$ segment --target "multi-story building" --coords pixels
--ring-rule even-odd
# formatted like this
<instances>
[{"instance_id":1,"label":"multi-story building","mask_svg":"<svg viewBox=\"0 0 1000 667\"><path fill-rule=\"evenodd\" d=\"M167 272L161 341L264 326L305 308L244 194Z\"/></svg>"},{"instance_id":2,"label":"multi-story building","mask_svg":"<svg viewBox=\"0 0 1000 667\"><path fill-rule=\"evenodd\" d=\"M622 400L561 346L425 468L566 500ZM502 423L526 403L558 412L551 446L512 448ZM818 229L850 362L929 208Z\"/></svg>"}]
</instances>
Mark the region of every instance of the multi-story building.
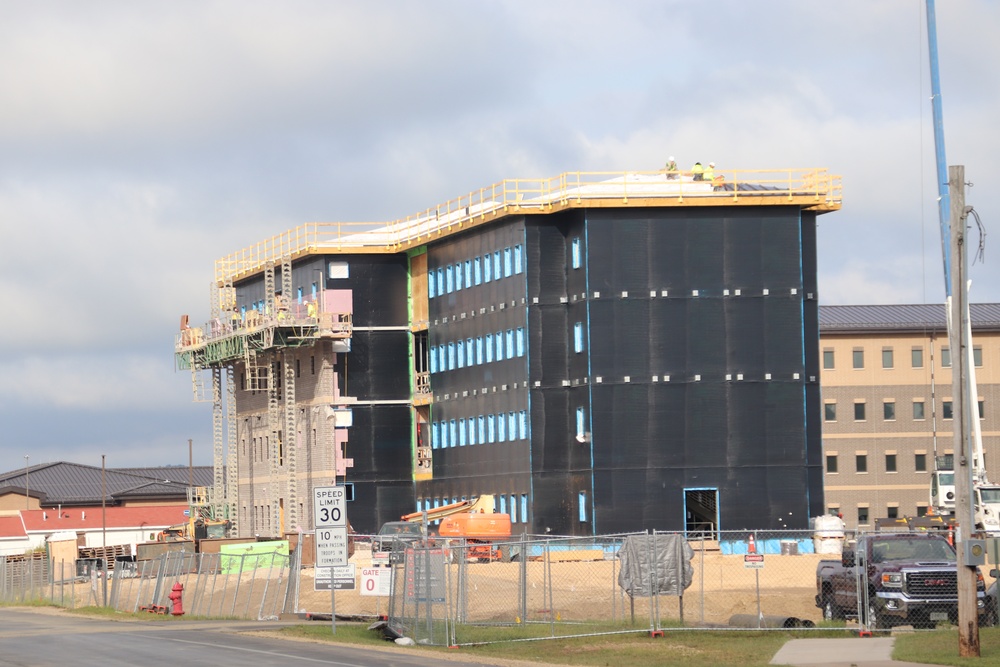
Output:
<instances>
[{"instance_id":1,"label":"multi-story building","mask_svg":"<svg viewBox=\"0 0 1000 667\"><path fill-rule=\"evenodd\" d=\"M840 179L821 170L727 173L713 183L660 173L566 174L545 181L510 180L385 225L306 224L217 261L209 324L192 328L185 318L175 347L178 366L192 371L195 395L214 404L214 503L233 520L239 534L271 534L312 528L312 487L348 480L356 494L347 511L356 530L372 531L403 513L490 493L498 511L509 513L517 531L585 534L632 530L802 527L823 509L816 269L816 215L840 208Z\"/></svg>"},{"instance_id":2,"label":"multi-story building","mask_svg":"<svg viewBox=\"0 0 1000 667\"><path fill-rule=\"evenodd\" d=\"M825 306L820 308L823 432L826 504L829 513L840 513L849 527L872 525L877 518L924 515L929 506L931 476L937 456L953 454L951 353L947 334L945 305ZM987 469L999 474L1000 411L1000 304L975 304L971 306L974 369L978 387L977 403Z\"/></svg>"}]
</instances>

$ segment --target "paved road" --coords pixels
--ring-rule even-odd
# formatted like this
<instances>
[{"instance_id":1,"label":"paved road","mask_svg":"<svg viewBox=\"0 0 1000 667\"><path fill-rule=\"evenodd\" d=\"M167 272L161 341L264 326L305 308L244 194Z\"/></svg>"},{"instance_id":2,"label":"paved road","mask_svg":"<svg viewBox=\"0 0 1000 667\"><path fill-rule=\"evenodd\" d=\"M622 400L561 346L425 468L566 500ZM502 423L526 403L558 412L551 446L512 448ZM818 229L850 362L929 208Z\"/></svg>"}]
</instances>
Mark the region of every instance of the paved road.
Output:
<instances>
[{"instance_id":1,"label":"paved road","mask_svg":"<svg viewBox=\"0 0 1000 667\"><path fill-rule=\"evenodd\" d=\"M119 622L25 609L1 608L0 613L0 665L16 667L64 667L68 665L99 665L103 667L135 667L145 665L167 666L172 665L226 667L232 665L262 667L292 667L326 665L342 667L440 667L442 663L438 657L267 638L240 633L254 629L273 629L283 624L273 623L197 621L180 623L148 621ZM449 661L445 664L451 667L486 667L486 663Z\"/></svg>"}]
</instances>

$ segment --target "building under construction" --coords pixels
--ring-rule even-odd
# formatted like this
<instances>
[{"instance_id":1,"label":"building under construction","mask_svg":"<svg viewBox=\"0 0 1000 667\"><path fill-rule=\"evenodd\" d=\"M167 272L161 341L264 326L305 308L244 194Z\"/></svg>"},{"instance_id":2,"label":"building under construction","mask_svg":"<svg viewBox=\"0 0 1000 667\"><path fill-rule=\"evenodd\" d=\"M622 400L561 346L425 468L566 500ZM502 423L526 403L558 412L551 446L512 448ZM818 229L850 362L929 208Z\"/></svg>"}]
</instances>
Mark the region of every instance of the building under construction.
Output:
<instances>
[{"instance_id":1,"label":"building under construction","mask_svg":"<svg viewBox=\"0 0 1000 667\"><path fill-rule=\"evenodd\" d=\"M229 517L239 535L274 534L313 529L312 488L347 481L355 486L348 514L355 529L368 533L402 514L491 493L518 531L579 535L648 529L689 530L799 528L824 511L816 279L816 215L840 208L840 179L823 170L727 172L710 182L667 173L569 173L543 180L507 180L389 224L305 224L216 261L209 323L196 326L183 317L175 348L177 366L192 373L195 399L213 402L214 430L213 514Z\"/></svg>"}]
</instances>

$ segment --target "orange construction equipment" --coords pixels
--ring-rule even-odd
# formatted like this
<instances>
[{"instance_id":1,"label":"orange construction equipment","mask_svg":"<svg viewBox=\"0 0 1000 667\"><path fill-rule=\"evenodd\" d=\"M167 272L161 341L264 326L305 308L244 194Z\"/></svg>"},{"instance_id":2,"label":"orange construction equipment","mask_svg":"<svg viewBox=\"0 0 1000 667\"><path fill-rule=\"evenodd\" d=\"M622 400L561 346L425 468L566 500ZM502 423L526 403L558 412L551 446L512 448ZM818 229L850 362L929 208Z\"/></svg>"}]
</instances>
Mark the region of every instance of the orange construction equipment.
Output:
<instances>
[{"instance_id":1,"label":"orange construction equipment","mask_svg":"<svg viewBox=\"0 0 1000 667\"><path fill-rule=\"evenodd\" d=\"M494 495L482 495L473 501L467 500L426 510L427 521L441 520L437 530L440 537L465 540L467 548L465 555L467 559L488 560L503 560L501 549L493 545L493 542L508 540L511 535L511 515L493 512L494 502ZM425 512L415 512L401 517L403 521L412 522L423 521Z\"/></svg>"}]
</instances>

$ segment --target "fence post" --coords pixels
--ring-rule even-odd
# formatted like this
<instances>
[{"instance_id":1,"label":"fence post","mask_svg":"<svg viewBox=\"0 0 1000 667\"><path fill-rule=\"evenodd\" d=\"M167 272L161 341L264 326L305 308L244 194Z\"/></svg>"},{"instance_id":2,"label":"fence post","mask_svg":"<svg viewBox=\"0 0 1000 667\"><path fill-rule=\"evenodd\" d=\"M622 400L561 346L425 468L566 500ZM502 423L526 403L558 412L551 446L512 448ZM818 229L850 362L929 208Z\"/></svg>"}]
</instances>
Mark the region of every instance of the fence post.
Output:
<instances>
[{"instance_id":1,"label":"fence post","mask_svg":"<svg viewBox=\"0 0 1000 667\"><path fill-rule=\"evenodd\" d=\"M545 589L548 599L548 604L547 606L550 618L550 635L555 637L555 624L554 603L552 593L551 570L550 545L548 541L545 542L545 561L544 565L545 585Z\"/></svg>"},{"instance_id":2,"label":"fence post","mask_svg":"<svg viewBox=\"0 0 1000 667\"><path fill-rule=\"evenodd\" d=\"M237 578L236 587L233 596L233 602L231 610L231 615L235 616L235 611L238 598L246 556L245 552L240 558L240 566ZM227 585L228 583L228 571L232 568L227 568Z\"/></svg>"},{"instance_id":3,"label":"fence post","mask_svg":"<svg viewBox=\"0 0 1000 667\"><path fill-rule=\"evenodd\" d=\"M701 542L701 550L700 563L701 567L700 576L701 606L701 625L704 626L705 622L705 557L706 543L704 533L702 533Z\"/></svg>"},{"instance_id":4,"label":"fence post","mask_svg":"<svg viewBox=\"0 0 1000 667\"><path fill-rule=\"evenodd\" d=\"M519 577L520 589L519 593L520 609L520 618L523 624L527 624L528 609L527 592L528 588L527 581L528 543L526 534L522 531L520 539L519 566Z\"/></svg>"}]
</instances>

